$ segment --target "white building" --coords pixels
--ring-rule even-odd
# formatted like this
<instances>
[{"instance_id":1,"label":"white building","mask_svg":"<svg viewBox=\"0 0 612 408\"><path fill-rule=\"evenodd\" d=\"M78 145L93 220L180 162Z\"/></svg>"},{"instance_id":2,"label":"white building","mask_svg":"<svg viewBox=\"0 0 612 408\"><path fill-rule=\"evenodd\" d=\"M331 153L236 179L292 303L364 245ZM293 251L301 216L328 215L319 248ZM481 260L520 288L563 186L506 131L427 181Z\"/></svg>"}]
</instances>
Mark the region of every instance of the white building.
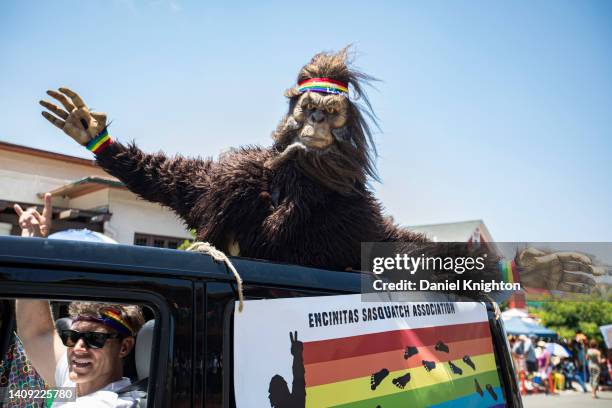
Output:
<instances>
[{"instance_id":1,"label":"white building","mask_svg":"<svg viewBox=\"0 0 612 408\"><path fill-rule=\"evenodd\" d=\"M435 242L477 242L492 243L493 239L486 226L482 220L471 220L459 222L436 224L409 226L408 228L413 231L425 234L428 238Z\"/></svg>"},{"instance_id":2,"label":"white building","mask_svg":"<svg viewBox=\"0 0 612 408\"><path fill-rule=\"evenodd\" d=\"M53 225L52 232L73 228L87 228L94 231L102 232L122 244L134 244L174 248L185 240L192 238L179 217L171 211L156 204L142 200L132 193L118 180L107 173L90 160L3 142L0 142L0 235L20 235L20 230L17 224L17 217L13 209L13 204L18 202L23 208L35 205L41 210L42 197L45 192L51 192L53 196Z\"/></svg>"}]
</instances>

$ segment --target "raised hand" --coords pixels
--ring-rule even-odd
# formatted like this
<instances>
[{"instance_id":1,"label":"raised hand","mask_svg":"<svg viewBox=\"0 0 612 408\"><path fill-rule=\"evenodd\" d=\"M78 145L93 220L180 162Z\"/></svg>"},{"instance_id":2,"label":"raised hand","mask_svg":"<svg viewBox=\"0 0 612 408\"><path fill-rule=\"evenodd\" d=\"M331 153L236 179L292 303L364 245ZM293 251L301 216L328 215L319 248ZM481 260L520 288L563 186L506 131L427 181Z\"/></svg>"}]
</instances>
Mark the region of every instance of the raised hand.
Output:
<instances>
[{"instance_id":1,"label":"raised hand","mask_svg":"<svg viewBox=\"0 0 612 408\"><path fill-rule=\"evenodd\" d=\"M293 356L300 355L301 357L303 350L303 343L297 339L298 335L296 330L294 333L289 332L291 343L291 353Z\"/></svg>"},{"instance_id":2,"label":"raised hand","mask_svg":"<svg viewBox=\"0 0 612 408\"><path fill-rule=\"evenodd\" d=\"M24 210L17 204L14 205L14 209L19 218L19 224L22 229L22 236L27 237L45 237L50 233L52 220L52 208L51 199L52 197L50 193L46 193L44 197L44 207L41 215L34 206L25 210Z\"/></svg>"},{"instance_id":3,"label":"raised hand","mask_svg":"<svg viewBox=\"0 0 612 408\"><path fill-rule=\"evenodd\" d=\"M590 293L597 283L592 277L604 274L606 270L602 267L594 265L589 257L577 252L563 252L547 253L533 247L529 247L519 253L517 260L521 268L520 278L523 286L530 288L537 288L576 293Z\"/></svg>"},{"instance_id":4,"label":"raised hand","mask_svg":"<svg viewBox=\"0 0 612 408\"><path fill-rule=\"evenodd\" d=\"M60 102L64 109L43 99L39 103L55 115L43 110L42 114L45 118L57 127L62 130L81 145L85 145L105 128L107 120L106 114L102 113L90 112L84 102L78 94L67 88L59 88L59 92L52 90L48 90L47 94Z\"/></svg>"}]
</instances>

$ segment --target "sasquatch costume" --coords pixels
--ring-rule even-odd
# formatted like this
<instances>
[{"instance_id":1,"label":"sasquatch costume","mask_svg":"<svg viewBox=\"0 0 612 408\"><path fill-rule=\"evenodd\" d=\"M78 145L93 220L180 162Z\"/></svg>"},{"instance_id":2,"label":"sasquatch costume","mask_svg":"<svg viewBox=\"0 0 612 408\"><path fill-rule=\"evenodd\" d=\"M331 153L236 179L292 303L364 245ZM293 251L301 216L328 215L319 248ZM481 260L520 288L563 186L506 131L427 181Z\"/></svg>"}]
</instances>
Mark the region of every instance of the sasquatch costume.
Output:
<instances>
[{"instance_id":1,"label":"sasquatch costume","mask_svg":"<svg viewBox=\"0 0 612 408\"><path fill-rule=\"evenodd\" d=\"M47 101L39 101L48 111L41 112L45 118L95 154L99 165L125 183L129 189L145 199L160 203L172 209L185 220L189 228L196 229L198 240L209 242L228 254L337 270L360 269L360 242L399 242L392 252L401 252L414 258L422 256L454 259L487 255L486 245L476 249L460 244L444 246L434 245L423 236L399 227L383 216L381 206L367 187L368 179L376 178L373 160L375 153L366 117L373 118L367 98L361 86L372 78L348 67L346 49L336 54L319 53L299 72L296 85L285 92L289 100L288 112L273 134L274 144L270 147L242 147L233 150L216 160L168 157L162 153L146 154L133 144L127 146L112 140L108 133L106 115L90 111L78 94L66 88L46 92L63 105L63 109ZM592 264L590 258L580 253L566 252L552 253L527 247L503 270L520 270L521 282L534 288L589 293L596 283L590 275L602 275L605 270ZM490 253L478 277L487 280L499 277L497 258ZM432 280L478 278L470 274L460 275L437 268Z\"/></svg>"},{"instance_id":2,"label":"sasquatch costume","mask_svg":"<svg viewBox=\"0 0 612 408\"><path fill-rule=\"evenodd\" d=\"M130 190L147 200L160 203L170 208L183 218L189 227L196 230L198 240L208 242L229 254L336 270L360 269L361 242L410 242L409 252L415 255L465 256L465 250L455 249L442 253L422 235L399 227L383 216L381 205L368 188L368 180L377 178L373 161L375 153L367 118L374 118L362 86L372 78L349 67L346 49L336 54L319 53L299 71L296 85L285 92L289 102L288 112L272 135L274 142L271 147L241 147L224 154L216 161L198 158L169 157L162 153L145 154L135 144L127 145L112 140L108 134L105 115L89 111L77 94L65 88L47 93L61 102L69 113L45 101L40 103L65 121L60 120L47 112L42 112L45 117L95 153L99 165L126 184ZM498 268L491 258L491 271Z\"/></svg>"},{"instance_id":3,"label":"sasquatch costume","mask_svg":"<svg viewBox=\"0 0 612 408\"><path fill-rule=\"evenodd\" d=\"M196 230L198 240L210 242L219 249L242 256L331 269L360 268L360 242L407 241L424 241L424 237L393 225L382 214L381 206L367 187L367 177L375 176L370 133L361 109L346 96L345 87L352 87L356 95L364 97L360 82L369 78L348 68L344 51L338 54L318 54L300 71L297 83L303 85L288 89L289 111L273 135L273 147L245 147L232 150L217 160L168 157L162 153L145 155L136 145L125 146L115 141L97 155L97 161L105 170L125 183L130 190L147 200L160 203L172 209L184 219L189 227ZM299 134L308 119L302 119L308 106L296 108L299 98L306 93L336 96L346 102L344 126L332 129L333 143L322 150L299 143ZM307 80L326 78L318 84Z\"/></svg>"}]
</instances>

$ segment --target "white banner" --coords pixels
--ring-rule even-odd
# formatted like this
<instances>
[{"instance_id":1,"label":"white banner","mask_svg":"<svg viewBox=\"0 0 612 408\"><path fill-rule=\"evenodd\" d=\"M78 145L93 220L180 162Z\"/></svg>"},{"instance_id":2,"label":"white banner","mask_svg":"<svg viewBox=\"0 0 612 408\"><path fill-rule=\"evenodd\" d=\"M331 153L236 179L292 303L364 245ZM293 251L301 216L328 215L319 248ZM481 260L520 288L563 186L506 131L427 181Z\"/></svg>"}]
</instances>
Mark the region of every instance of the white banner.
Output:
<instances>
[{"instance_id":1,"label":"white banner","mask_svg":"<svg viewBox=\"0 0 612 408\"><path fill-rule=\"evenodd\" d=\"M234 380L236 403L239 408L286 407L326 407L333 406L358 407L429 406L456 402L463 406L493 406L504 402L495 362L485 306L480 303L362 302L359 294L353 295L295 298L247 301L241 314L236 307L234 317Z\"/></svg>"}]
</instances>

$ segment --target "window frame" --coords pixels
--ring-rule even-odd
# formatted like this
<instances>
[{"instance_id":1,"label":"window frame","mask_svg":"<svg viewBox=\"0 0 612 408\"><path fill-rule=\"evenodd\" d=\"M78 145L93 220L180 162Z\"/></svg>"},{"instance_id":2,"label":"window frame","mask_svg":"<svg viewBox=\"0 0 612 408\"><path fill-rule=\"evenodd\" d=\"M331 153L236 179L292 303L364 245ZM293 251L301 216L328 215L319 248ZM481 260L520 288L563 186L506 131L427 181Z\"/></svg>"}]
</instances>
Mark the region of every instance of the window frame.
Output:
<instances>
[{"instance_id":1,"label":"window frame","mask_svg":"<svg viewBox=\"0 0 612 408\"><path fill-rule=\"evenodd\" d=\"M0 298L0 314L1 318L0 333L0 358L6 355L12 338L11 334L15 329L14 307L14 303L9 300Z\"/></svg>"},{"instance_id":2,"label":"window frame","mask_svg":"<svg viewBox=\"0 0 612 408\"><path fill-rule=\"evenodd\" d=\"M171 393L167 392L167 381L166 376L157 374L167 372L170 363L169 359L164 359L160 356L168 355L171 342L169 336L162 336L162 333L168 333L171 327L170 318L170 312L165 300L161 295L148 292L138 292L128 289L114 289L111 296L105 293L106 288L85 288L77 284L63 283L59 286L48 287L49 285L27 282L5 282L0 289L0 300L13 300L19 298L43 299L50 301L68 302L73 301L95 301L134 304L145 306L150 308L156 320L155 330L153 335L149 376L147 391L147 407L162 407L167 406L166 400L171 398ZM78 295L74 291L79 291Z\"/></svg>"},{"instance_id":3,"label":"window frame","mask_svg":"<svg viewBox=\"0 0 612 408\"><path fill-rule=\"evenodd\" d=\"M134 235L133 244L138 246L142 246L158 248L171 249L177 249L184 241L189 239L184 238L150 234L135 232ZM163 246L158 246L154 245L156 241L163 241ZM143 245L136 242L140 239L145 240L146 244ZM176 241L177 246L173 247L169 246L170 243Z\"/></svg>"}]
</instances>

